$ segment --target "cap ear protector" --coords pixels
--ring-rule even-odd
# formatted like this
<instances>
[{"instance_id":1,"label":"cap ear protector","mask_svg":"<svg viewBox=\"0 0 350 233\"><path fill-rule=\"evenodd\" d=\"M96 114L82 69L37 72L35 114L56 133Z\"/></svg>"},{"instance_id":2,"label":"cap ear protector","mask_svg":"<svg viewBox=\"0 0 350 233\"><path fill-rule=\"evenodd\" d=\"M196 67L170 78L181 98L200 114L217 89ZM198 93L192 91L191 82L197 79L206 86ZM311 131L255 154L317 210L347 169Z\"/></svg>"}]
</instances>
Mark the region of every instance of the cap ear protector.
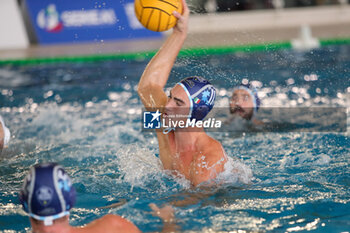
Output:
<instances>
[{"instance_id":1,"label":"cap ear protector","mask_svg":"<svg viewBox=\"0 0 350 233\"><path fill-rule=\"evenodd\" d=\"M189 112L190 119L203 120L206 116L211 110L213 108L216 96L216 90L210 82L204 78L200 77L189 77L180 81L178 84L183 87L189 99L190 103L190 114Z\"/></svg>"},{"instance_id":2,"label":"cap ear protector","mask_svg":"<svg viewBox=\"0 0 350 233\"><path fill-rule=\"evenodd\" d=\"M49 163L47 164L41 164L34 166L26 177L22 188L20 192L19 198L24 210L33 218L44 222L45 225L52 225L53 220L60 218L69 214L69 211L75 203L76 197L76 192L67 173L66 173L62 167L54 163Z\"/></svg>"},{"instance_id":3,"label":"cap ear protector","mask_svg":"<svg viewBox=\"0 0 350 233\"><path fill-rule=\"evenodd\" d=\"M198 119L204 119L205 117L210 111L209 107L205 105L201 105L197 107L196 111L192 114L193 118Z\"/></svg>"}]
</instances>

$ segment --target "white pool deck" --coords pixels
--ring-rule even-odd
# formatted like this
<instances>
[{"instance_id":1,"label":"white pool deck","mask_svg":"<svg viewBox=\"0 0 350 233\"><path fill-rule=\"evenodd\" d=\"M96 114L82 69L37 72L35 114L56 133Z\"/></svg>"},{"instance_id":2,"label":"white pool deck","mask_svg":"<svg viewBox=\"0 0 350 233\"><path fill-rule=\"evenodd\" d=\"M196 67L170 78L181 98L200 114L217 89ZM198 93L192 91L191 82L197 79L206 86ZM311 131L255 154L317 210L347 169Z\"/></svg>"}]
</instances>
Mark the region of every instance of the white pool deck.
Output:
<instances>
[{"instance_id":1,"label":"white pool deck","mask_svg":"<svg viewBox=\"0 0 350 233\"><path fill-rule=\"evenodd\" d=\"M350 5L336 6L331 6L300 8L294 8L279 10L261 10L200 15L191 15L189 29L189 34L184 47L230 46L287 41L289 41L299 36L300 26L307 25L311 28L313 37L324 39L329 38L350 38ZM44 46L33 45L25 49L0 50L0 60L64 56L77 56L97 54L110 54L146 51L158 49L161 45L166 36L161 39L153 40L111 41L100 43L67 44Z\"/></svg>"}]
</instances>

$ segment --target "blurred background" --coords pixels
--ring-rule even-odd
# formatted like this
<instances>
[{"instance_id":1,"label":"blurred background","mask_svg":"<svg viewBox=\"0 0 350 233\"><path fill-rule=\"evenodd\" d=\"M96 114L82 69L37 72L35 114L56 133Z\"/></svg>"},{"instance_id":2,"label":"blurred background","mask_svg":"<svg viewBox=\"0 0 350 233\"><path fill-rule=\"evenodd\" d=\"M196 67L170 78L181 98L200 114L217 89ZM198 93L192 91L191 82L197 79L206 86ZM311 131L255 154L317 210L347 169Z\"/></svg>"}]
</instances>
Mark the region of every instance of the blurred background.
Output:
<instances>
[{"instance_id":1,"label":"blurred background","mask_svg":"<svg viewBox=\"0 0 350 233\"><path fill-rule=\"evenodd\" d=\"M152 32L142 27L134 15L133 0L123 0L117 1L107 0L103 1L65 0L36 1L32 0L1 0L0 5L0 57L1 61L24 59L28 58L121 53L146 51L158 49L168 32L160 33ZM348 0L187 0L192 13L189 34L185 47L230 46L290 41L303 35L312 36L323 39L350 38L350 9Z\"/></svg>"},{"instance_id":2,"label":"blurred background","mask_svg":"<svg viewBox=\"0 0 350 233\"><path fill-rule=\"evenodd\" d=\"M322 6L337 5L342 4L346 4L350 1L344 0L284 0L192 0L188 2L192 5L191 10L195 13L205 13L234 11L257 10L283 8L311 7Z\"/></svg>"}]
</instances>

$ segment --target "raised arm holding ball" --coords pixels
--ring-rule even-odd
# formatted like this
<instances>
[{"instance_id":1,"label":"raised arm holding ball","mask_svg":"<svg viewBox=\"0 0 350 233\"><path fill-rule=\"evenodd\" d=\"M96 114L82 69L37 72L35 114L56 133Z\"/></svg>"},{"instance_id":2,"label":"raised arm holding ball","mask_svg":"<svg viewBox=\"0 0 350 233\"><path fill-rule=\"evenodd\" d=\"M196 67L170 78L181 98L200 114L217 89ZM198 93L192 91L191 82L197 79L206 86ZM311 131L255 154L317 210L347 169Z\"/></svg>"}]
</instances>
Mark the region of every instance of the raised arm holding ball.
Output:
<instances>
[{"instance_id":1,"label":"raised arm holding ball","mask_svg":"<svg viewBox=\"0 0 350 233\"><path fill-rule=\"evenodd\" d=\"M205 79L201 77L190 77L182 80L171 89L169 97L165 94L164 89L177 56L182 47L187 35L188 30L189 10L186 1L182 0L182 15L177 11L173 11L172 15L177 18L177 22L171 34L157 53L148 64L140 80L138 87L138 93L146 109L150 111L158 111L162 113L163 118L170 118L170 116L185 114L189 119L199 121L205 117L213 107L216 94L214 87ZM157 130L157 137L159 145L159 156L164 168L172 171L176 174L182 175L187 179L195 186L205 182L209 182L224 170L224 165L227 161L226 155L220 143L206 134L203 128L196 128L196 130L185 128L176 128L166 134L162 129ZM147 21L153 22L151 18Z\"/></svg>"}]
</instances>

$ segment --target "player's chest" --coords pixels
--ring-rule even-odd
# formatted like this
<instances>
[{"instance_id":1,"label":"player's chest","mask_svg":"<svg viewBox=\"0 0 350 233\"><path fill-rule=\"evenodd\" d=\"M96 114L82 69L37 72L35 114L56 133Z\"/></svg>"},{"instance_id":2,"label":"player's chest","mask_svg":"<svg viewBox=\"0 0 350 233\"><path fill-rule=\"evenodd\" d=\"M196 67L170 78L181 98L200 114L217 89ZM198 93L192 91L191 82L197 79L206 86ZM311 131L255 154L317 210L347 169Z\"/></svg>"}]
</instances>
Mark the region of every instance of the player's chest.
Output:
<instances>
[{"instance_id":1,"label":"player's chest","mask_svg":"<svg viewBox=\"0 0 350 233\"><path fill-rule=\"evenodd\" d=\"M185 152L175 152L173 155L173 169L176 170L182 174L188 179L189 179L193 172L194 171L196 170L196 165L198 165L198 157L200 154L200 152L196 151L187 151Z\"/></svg>"}]
</instances>

